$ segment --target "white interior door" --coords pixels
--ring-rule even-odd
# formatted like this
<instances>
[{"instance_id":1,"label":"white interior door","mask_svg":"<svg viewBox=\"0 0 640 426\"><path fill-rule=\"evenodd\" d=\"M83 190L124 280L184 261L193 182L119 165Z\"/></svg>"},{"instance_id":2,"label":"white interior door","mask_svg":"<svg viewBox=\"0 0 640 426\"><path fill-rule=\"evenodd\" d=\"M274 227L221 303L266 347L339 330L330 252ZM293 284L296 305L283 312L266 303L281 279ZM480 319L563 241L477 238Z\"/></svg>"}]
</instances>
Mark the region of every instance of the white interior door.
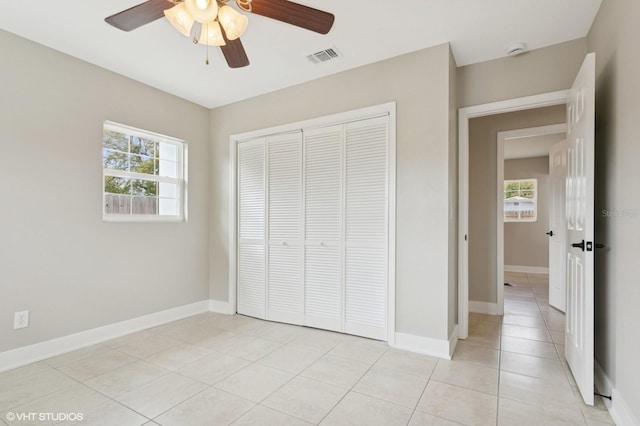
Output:
<instances>
[{"instance_id":1,"label":"white interior door","mask_svg":"<svg viewBox=\"0 0 640 426\"><path fill-rule=\"evenodd\" d=\"M345 329L347 333L383 340L387 339L388 249L388 144L389 133L388 116L351 123L346 126L345 149Z\"/></svg>"},{"instance_id":2,"label":"white interior door","mask_svg":"<svg viewBox=\"0 0 640 426\"><path fill-rule=\"evenodd\" d=\"M265 319L265 279L266 275L265 254L265 140L261 139L238 144L238 189L238 230L237 309L238 313Z\"/></svg>"},{"instance_id":3,"label":"white interior door","mask_svg":"<svg viewBox=\"0 0 640 426\"><path fill-rule=\"evenodd\" d=\"M595 53L590 53L586 57L572 87L568 107L568 128L567 207L567 237L568 241L567 272L568 298L567 302L565 344L566 358L586 404L593 405L594 401L594 206L594 142L595 120Z\"/></svg>"},{"instance_id":4,"label":"white interior door","mask_svg":"<svg viewBox=\"0 0 640 426\"><path fill-rule=\"evenodd\" d=\"M267 263L267 308L267 320L299 324L304 324L304 297L302 237L302 131L269 136L266 140L267 152L267 230L268 240Z\"/></svg>"},{"instance_id":5,"label":"white interior door","mask_svg":"<svg viewBox=\"0 0 640 426\"><path fill-rule=\"evenodd\" d=\"M344 125L332 126L306 130L304 134L304 170L305 206L304 210L305 220L305 325L336 331L343 331L343 257L342 219L343 213L342 199L343 173L343 157Z\"/></svg>"},{"instance_id":6,"label":"white interior door","mask_svg":"<svg viewBox=\"0 0 640 426\"><path fill-rule=\"evenodd\" d=\"M551 197L549 221L549 304L562 312L566 312L566 267L567 249L566 200L567 148L567 140L556 143L549 152L549 169L551 185Z\"/></svg>"}]
</instances>

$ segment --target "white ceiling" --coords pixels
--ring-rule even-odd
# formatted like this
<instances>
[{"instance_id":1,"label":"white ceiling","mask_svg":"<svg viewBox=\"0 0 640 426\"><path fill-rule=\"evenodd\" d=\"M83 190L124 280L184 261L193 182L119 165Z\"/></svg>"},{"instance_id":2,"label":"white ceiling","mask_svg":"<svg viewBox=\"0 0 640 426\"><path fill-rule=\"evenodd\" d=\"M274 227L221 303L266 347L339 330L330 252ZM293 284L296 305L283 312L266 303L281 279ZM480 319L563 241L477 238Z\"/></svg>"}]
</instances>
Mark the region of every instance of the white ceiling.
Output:
<instances>
[{"instance_id":1,"label":"white ceiling","mask_svg":"<svg viewBox=\"0 0 640 426\"><path fill-rule=\"evenodd\" d=\"M204 64L205 48L182 36L163 18L129 33L118 30L105 23L103 18L142 2L142 0L68 0L46 1L1 0L0 28L186 99L209 108L220 106L352 68L450 41L456 61L460 66L502 57L510 43L522 41L534 49L582 37L587 34L602 0L407 0L396 2L373 0L299 0L303 4L333 13L336 17L334 27L328 35L321 35L256 15L249 15L249 26L242 40L252 65L239 69L229 69L218 47L210 49L210 66ZM333 46L345 57L313 66L305 57L309 54Z\"/></svg>"},{"instance_id":2,"label":"white ceiling","mask_svg":"<svg viewBox=\"0 0 640 426\"><path fill-rule=\"evenodd\" d=\"M526 158L548 156L551 147L556 143L565 139L567 135L564 133L556 133L558 134L539 135L506 140L504 144L504 160Z\"/></svg>"}]
</instances>

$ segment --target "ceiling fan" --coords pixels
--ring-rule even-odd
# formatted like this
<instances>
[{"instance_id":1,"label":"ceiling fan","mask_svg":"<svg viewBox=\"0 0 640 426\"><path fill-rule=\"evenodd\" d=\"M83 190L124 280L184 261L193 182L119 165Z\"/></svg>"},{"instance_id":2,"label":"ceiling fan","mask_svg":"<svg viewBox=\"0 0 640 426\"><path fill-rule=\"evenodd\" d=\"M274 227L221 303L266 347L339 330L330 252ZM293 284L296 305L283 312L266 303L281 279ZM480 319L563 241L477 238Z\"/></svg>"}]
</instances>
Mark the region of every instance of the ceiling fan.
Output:
<instances>
[{"instance_id":1,"label":"ceiling fan","mask_svg":"<svg viewBox=\"0 0 640 426\"><path fill-rule=\"evenodd\" d=\"M248 19L228 5L229 0L149 0L105 18L106 22L122 31L130 31L165 16L179 32L188 37L200 28L200 35L194 36L194 43L201 43L220 47L230 68L248 67L249 61L239 37L246 28ZM286 0L234 0L240 10L267 17L322 34L327 34L332 27L335 19L333 14Z\"/></svg>"}]
</instances>

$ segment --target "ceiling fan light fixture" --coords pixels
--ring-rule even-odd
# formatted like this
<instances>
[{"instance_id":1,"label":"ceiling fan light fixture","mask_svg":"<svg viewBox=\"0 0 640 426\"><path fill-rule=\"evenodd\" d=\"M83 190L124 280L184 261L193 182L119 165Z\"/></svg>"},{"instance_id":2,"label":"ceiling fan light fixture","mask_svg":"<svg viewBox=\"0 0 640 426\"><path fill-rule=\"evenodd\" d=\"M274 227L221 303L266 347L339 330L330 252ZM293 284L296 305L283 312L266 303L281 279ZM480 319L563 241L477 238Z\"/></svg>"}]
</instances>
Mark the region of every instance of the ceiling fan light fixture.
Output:
<instances>
[{"instance_id":1,"label":"ceiling fan light fixture","mask_svg":"<svg viewBox=\"0 0 640 426\"><path fill-rule=\"evenodd\" d=\"M195 21L202 23L209 23L215 20L218 13L218 6L216 0L185 0L184 3L187 12L192 16Z\"/></svg>"},{"instance_id":2,"label":"ceiling fan light fixture","mask_svg":"<svg viewBox=\"0 0 640 426\"><path fill-rule=\"evenodd\" d=\"M225 5L220 8L218 14L218 20L224 31L227 39L234 40L240 37L245 31L248 24L248 17L239 13L229 6Z\"/></svg>"},{"instance_id":3,"label":"ceiling fan light fixture","mask_svg":"<svg viewBox=\"0 0 640 426\"><path fill-rule=\"evenodd\" d=\"M175 6L171 8L164 11L165 16L175 29L185 36L189 38L194 21L190 14L186 10L184 3L180 3Z\"/></svg>"},{"instance_id":4,"label":"ceiling fan light fixture","mask_svg":"<svg viewBox=\"0 0 640 426\"><path fill-rule=\"evenodd\" d=\"M199 40L198 41L199 43L214 46L225 46L226 44L220 26L220 24L216 21L206 24L202 24L202 28Z\"/></svg>"}]
</instances>

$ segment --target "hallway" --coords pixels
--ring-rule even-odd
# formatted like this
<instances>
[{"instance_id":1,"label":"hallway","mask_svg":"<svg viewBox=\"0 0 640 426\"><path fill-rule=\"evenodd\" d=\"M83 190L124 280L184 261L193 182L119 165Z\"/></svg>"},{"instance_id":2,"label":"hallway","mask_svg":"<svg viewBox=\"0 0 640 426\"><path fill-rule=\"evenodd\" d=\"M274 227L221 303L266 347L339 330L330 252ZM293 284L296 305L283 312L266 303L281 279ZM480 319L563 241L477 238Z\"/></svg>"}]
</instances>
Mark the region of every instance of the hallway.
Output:
<instances>
[{"instance_id":1,"label":"hallway","mask_svg":"<svg viewBox=\"0 0 640 426\"><path fill-rule=\"evenodd\" d=\"M498 394L498 425L600 425L613 423L601 399L597 398L594 408L584 405L564 357L564 333L565 315L548 304L548 275L505 272L505 282L512 285L504 285L505 313L504 318L470 313L469 338L465 341L459 341L453 360L468 361L499 369Z\"/></svg>"}]
</instances>

